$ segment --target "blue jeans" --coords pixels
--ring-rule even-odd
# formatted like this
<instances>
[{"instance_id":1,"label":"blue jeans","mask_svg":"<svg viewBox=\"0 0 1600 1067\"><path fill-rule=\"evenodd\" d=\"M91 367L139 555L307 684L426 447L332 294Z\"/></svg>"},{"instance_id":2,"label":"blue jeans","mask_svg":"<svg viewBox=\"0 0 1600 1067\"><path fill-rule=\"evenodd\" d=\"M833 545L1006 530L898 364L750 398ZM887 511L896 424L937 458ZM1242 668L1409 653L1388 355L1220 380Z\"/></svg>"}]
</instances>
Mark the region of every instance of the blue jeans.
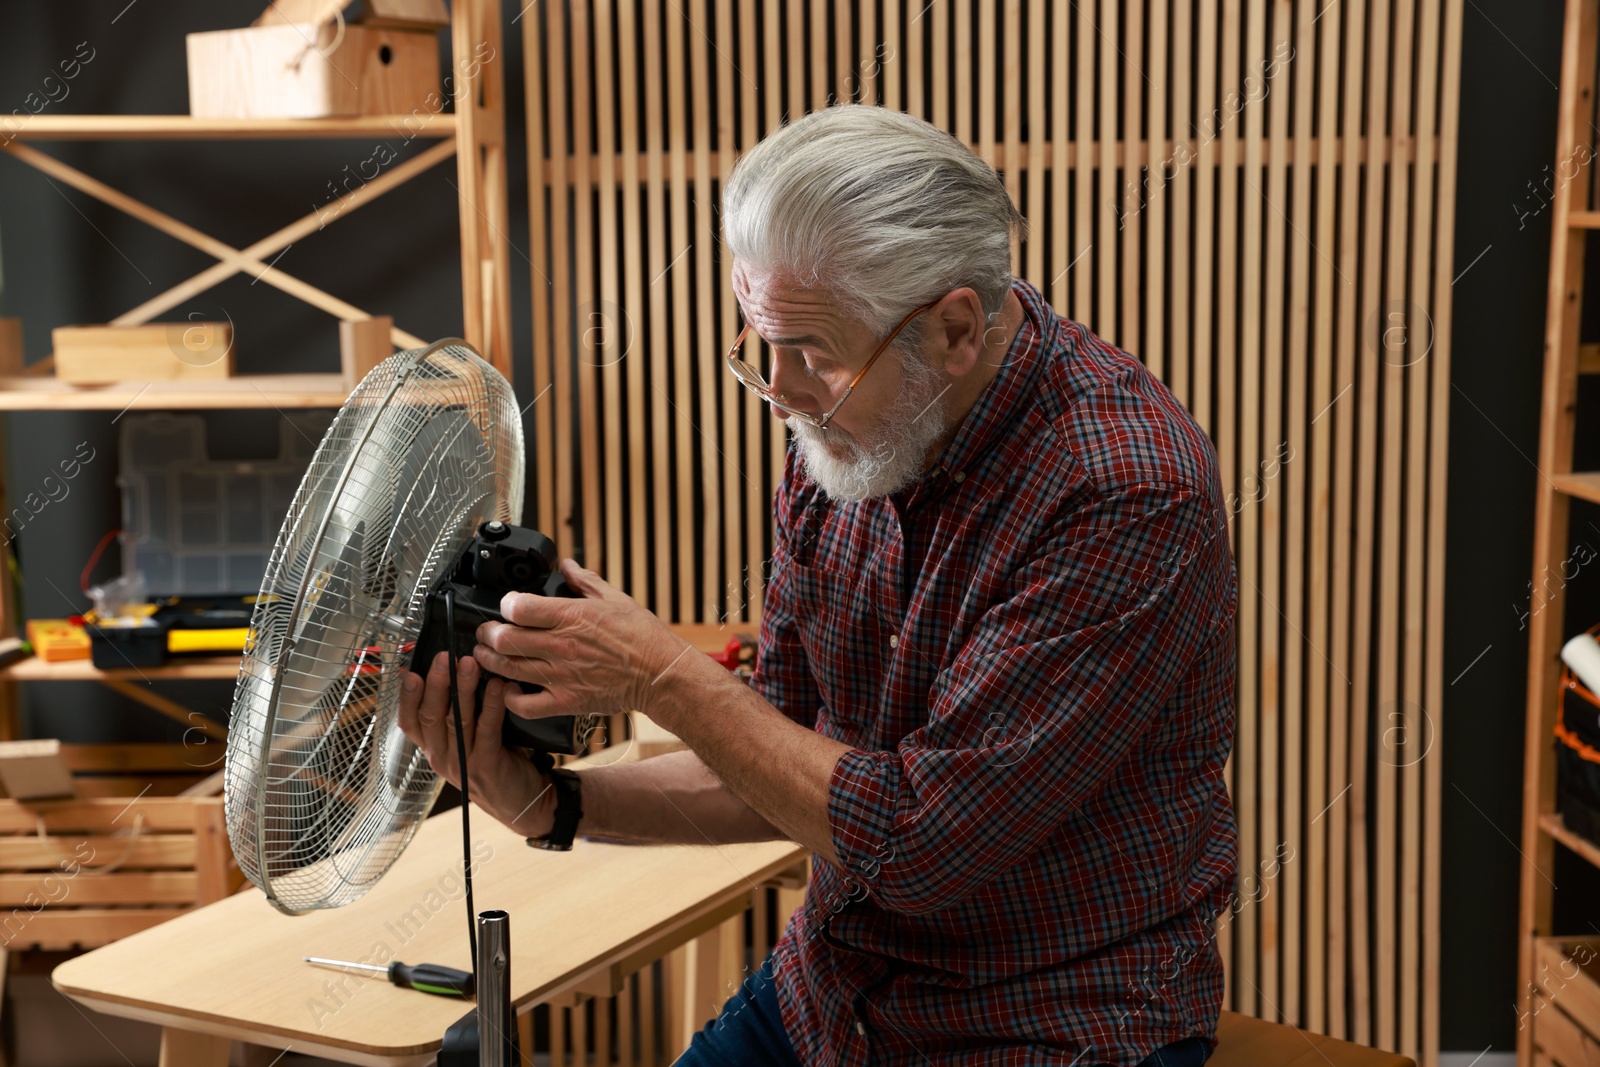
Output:
<instances>
[{"instance_id":1,"label":"blue jeans","mask_svg":"<svg viewBox=\"0 0 1600 1067\"><path fill-rule=\"evenodd\" d=\"M674 1067L802 1067L784 1029L775 990L771 957L745 981L739 991L726 1003L719 1016L694 1035L688 1049L675 1063ZM1202 1067L1208 1056L1207 1043L1201 1037L1191 1037L1156 1050L1138 1067Z\"/></svg>"}]
</instances>

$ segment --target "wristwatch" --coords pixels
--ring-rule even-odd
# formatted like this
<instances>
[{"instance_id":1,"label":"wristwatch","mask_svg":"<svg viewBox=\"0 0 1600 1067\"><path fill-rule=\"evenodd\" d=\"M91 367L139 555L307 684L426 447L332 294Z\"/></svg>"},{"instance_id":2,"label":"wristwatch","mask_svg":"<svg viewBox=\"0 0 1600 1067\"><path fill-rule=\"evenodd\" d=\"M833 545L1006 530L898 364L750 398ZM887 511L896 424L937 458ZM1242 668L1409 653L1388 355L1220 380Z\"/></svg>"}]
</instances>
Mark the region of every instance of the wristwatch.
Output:
<instances>
[{"instance_id":1,"label":"wristwatch","mask_svg":"<svg viewBox=\"0 0 1600 1067\"><path fill-rule=\"evenodd\" d=\"M546 753L534 753L534 762L540 771L548 776L557 796L552 829L547 835L525 838L526 844L532 847L558 851L570 851L582 815L580 776L567 769L555 766L552 758Z\"/></svg>"}]
</instances>

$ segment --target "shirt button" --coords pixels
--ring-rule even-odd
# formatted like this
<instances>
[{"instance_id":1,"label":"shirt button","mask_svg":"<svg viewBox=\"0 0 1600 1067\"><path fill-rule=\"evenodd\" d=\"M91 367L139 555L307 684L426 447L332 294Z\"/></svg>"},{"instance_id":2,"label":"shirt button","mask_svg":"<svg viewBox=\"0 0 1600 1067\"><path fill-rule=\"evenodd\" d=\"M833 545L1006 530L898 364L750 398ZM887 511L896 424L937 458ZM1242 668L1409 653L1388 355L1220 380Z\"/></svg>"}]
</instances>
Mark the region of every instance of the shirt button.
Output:
<instances>
[{"instance_id":1,"label":"shirt button","mask_svg":"<svg viewBox=\"0 0 1600 1067\"><path fill-rule=\"evenodd\" d=\"M896 648L898 645L898 635L891 635L889 638L889 644L891 648Z\"/></svg>"},{"instance_id":2,"label":"shirt button","mask_svg":"<svg viewBox=\"0 0 1600 1067\"><path fill-rule=\"evenodd\" d=\"M957 471L952 476L952 480L958 484L963 483L965 475L963 471Z\"/></svg>"},{"instance_id":3,"label":"shirt button","mask_svg":"<svg viewBox=\"0 0 1600 1067\"><path fill-rule=\"evenodd\" d=\"M863 1022L858 1020L856 1024L856 1030L858 1035L865 1036L866 1034L866 1028Z\"/></svg>"}]
</instances>

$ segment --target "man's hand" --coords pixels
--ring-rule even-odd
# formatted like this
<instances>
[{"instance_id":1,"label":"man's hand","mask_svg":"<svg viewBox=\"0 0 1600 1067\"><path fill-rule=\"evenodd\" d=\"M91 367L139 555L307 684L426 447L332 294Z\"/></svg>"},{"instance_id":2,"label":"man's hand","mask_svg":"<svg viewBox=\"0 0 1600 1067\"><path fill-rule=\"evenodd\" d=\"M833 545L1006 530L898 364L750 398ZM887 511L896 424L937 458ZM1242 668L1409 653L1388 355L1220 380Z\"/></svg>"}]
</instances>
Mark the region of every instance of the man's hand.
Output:
<instances>
[{"instance_id":1,"label":"man's hand","mask_svg":"<svg viewBox=\"0 0 1600 1067\"><path fill-rule=\"evenodd\" d=\"M556 598L524 593L507 593L500 606L507 623L485 623L477 629L479 644L472 654L483 666L497 674L544 687L545 692L509 695L506 700L511 712L529 718L590 713L603 715L636 710L647 712L658 683L692 647L652 613L571 559L562 562L563 577L584 599Z\"/></svg>"},{"instance_id":2,"label":"man's hand","mask_svg":"<svg viewBox=\"0 0 1600 1067\"><path fill-rule=\"evenodd\" d=\"M461 703L463 738L467 748L468 783L471 801L523 836L543 836L553 828L555 796L549 782L520 751L506 748L500 739L505 714L508 683L495 678L488 683L480 716L474 706L481 667L471 656L458 659L457 687ZM423 751L434 771L460 788L460 764L450 706L448 655L441 651L431 666L425 683L409 670L403 674L399 724L406 736Z\"/></svg>"}]
</instances>

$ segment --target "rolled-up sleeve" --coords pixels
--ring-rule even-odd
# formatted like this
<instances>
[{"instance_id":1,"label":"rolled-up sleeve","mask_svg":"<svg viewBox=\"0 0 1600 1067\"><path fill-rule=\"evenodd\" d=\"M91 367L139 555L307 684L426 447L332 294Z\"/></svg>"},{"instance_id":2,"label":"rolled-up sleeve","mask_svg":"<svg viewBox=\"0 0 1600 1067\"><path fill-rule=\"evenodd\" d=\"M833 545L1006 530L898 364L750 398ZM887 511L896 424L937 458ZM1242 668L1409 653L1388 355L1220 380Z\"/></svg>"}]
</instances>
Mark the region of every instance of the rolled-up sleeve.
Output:
<instances>
[{"instance_id":1,"label":"rolled-up sleeve","mask_svg":"<svg viewBox=\"0 0 1600 1067\"><path fill-rule=\"evenodd\" d=\"M844 867L884 909L907 913L935 911L955 904L1042 845L1064 818L1096 792L1157 716L1218 626L1232 623L1236 596L1226 520L1217 493L1177 484L1146 482L1099 493L1048 525L1038 547L1014 573L931 688L929 723L903 739L896 751L850 751L837 762L830 782L829 811L833 843Z\"/></svg>"}]
</instances>

